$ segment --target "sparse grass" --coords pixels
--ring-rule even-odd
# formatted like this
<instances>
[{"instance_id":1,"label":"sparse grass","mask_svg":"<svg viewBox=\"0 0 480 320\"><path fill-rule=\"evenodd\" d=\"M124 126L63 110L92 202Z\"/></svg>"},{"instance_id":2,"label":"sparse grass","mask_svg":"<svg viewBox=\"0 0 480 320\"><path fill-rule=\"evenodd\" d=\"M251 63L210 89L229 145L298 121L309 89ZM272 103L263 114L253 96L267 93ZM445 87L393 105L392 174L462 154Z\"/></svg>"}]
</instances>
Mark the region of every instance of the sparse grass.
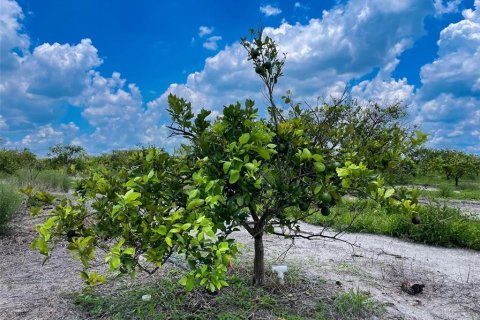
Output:
<instances>
[{"instance_id":1,"label":"sparse grass","mask_svg":"<svg viewBox=\"0 0 480 320\"><path fill-rule=\"evenodd\" d=\"M35 189L45 191L51 191L68 192L72 184L72 180L64 171L58 170L42 170L40 171L32 169L20 169L13 175L2 175L1 179L18 188L23 188L29 185L33 186Z\"/></svg>"},{"instance_id":2,"label":"sparse grass","mask_svg":"<svg viewBox=\"0 0 480 320\"><path fill-rule=\"evenodd\" d=\"M316 319L342 319L347 320L364 319L368 319L375 315L382 315L385 311L385 306L371 299L368 293L364 293L357 289L350 289L345 292L337 293L330 306L323 301L318 301L316 308L317 312L316 315Z\"/></svg>"},{"instance_id":3,"label":"sparse grass","mask_svg":"<svg viewBox=\"0 0 480 320\"><path fill-rule=\"evenodd\" d=\"M336 294L333 288L319 282L314 282L307 280L298 272L287 272L284 286L277 285L273 274L267 274L266 286L259 288L251 285L251 271L237 266L234 274L229 275L228 280L230 286L213 295L202 291L185 292L183 287L178 284L181 273L175 270L149 284L130 287L122 287L106 293L102 293L98 290L92 290L74 294L73 299L89 319L233 319L361 319L381 312L379 305L357 291ZM142 300L142 295L151 295L151 301ZM346 304L353 304L350 308Z\"/></svg>"},{"instance_id":4,"label":"sparse grass","mask_svg":"<svg viewBox=\"0 0 480 320\"><path fill-rule=\"evenodd\" d=\"M480 250L480 219L464 215L458 209L450 208L445 205L435 204L420 206L418 211L421 223L417 225L413 224L410 217L401 214L389 213L384 209L378 207L375 203L366 201L349 200L333 209L331 216L325 217L320 214L315 214L306 221L315 224L326 225L338 230L346 230L354 232L361 232L379 234L409 239L415 242L448 247L459 247Z\"/></svg>"},{"instance_id":5,"label":"sparse grass","mask_svg":"<svg viewBox=\"0 0 480 320\"><path fill-rule=\"evenodd\" d=\"M8 224L13 216L19 208L22 202L22 197L19 193L15 191L14 187L6 183L0 181L0 234L4 233L8 229Z\"/></svg>"},{"instance_id":6,"label":"sparse grass","mask_svg":"<svg viewBox=\"0 0 480 320\"><path fill-rule=\"evenodd\" d=\"M38 183L43 185L47 190L68 192L70 188L72 183L71 179L65 172L56 170L45 170L40 172L37 178Z\"/></svg>"},{"instance_id":7,"label":"sparse grass","mask_svg":"<svg viewBox=\"0 0 480 320\"><path fill-rule=\"evenodd\" d=\"M440 198L460 200L472 200L476 201L476 200L480 201L480 186L478 190L463 190L459 188L455 189L451 187L445 187L441 185L438 191L425 190L421 190L421 195L428 198Z\"/></svg>"}]
</instances>

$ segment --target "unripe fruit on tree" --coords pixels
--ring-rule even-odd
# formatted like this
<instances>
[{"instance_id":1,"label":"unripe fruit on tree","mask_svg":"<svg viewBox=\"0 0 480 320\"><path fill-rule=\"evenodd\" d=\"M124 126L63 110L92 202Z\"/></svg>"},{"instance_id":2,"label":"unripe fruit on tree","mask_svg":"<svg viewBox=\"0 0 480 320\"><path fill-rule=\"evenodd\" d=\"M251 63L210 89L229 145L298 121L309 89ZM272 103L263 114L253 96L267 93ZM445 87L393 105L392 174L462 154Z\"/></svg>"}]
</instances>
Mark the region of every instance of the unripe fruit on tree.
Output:
<instances>
[{"instance_id":1,"label":"unripe fruit on tree","mask_svg":"<svg viewBox=\"0 0 480 320\"><path fill-rule=\"evenodd\" d=\"M326 192L322 194L320 198L321 201L326 204L330 204L332 200L332 195L331 197L330 193Z\"/></svg>"},{"instance_id":2,"label":"unripe fruit on tree","mask_svg":"<svg viewBox=\"0 0 480 320\"><path fill-rule=\"evenodd\" d=\"M307 201L303 201L299 203L299 209L302 211L307 211L309 208L309 203Z\"/></svg>"},{"instance_id":3,"label":"unripe fruit on tree","mask_svg":"<svg viewBox=\"0 0 480 320\"><path fill-rule=\"evenodd\" d=\"M263 68L261 66L257 66L255 69L255 72L258 74L262 74L263 72Z\"/></svg>"},{"instance_id":4,"label":"unripe fruit on tree","mask_svg":"<svg viewBox=\"0 0 480 320\"><path fill-rule=\"evenodd\" d=\"M264 63L263 66L265 69L270 70L272 66L272 65L270 61L268 61Z\"/></svg>"},{"instance_id":5,"label":"unripe fruit on tree","mask_svg":"<svg viewBox=\"0 0 480 320\"><path fill-rule=\"evenodd\" d=\"M76 236L76 234L75 230L69 230L67 233L67 237L70 239Z\"/></svg>"},{"instance_id":6,"label":"unripe fruit on tree","mask_svg":"<svg viewBox=\"0 0 480 320\"><path fill-rule=\"evenodd\" d=\"M259 53L258 49L255 49L251 51L251 55L252 59L254 59L258 58L259 54L260 56L260 51Z\"/></svg>"},{"instance_id":7,"label":"unripe fruit on tree","mask_svg":"<svg viewBox=\"0 0 480 320\"><path fill-rule=\"evenodd\" d=\"M330 210L329 207L322 207L321 210L321 214L324 216L328 216L330 214Z\"/></svg>"}]
</instances>

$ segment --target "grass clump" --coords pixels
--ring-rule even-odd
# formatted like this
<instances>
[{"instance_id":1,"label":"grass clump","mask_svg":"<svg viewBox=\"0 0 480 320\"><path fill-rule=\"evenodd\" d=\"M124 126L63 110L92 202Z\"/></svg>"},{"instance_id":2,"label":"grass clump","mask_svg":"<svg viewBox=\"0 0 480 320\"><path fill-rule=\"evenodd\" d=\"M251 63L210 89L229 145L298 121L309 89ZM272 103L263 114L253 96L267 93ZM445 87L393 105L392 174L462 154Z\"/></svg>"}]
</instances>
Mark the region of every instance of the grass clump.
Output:
<instances>
[{"instance_id":1,"label":"grass clump","mask_svg":"<svg viewBox=\"0 0 480 320\"><path fill-rule=\"evenodd\" d=\"M4 182L0 182L0 234L3 234L8 228L8 224L14 215L18 210L22 202L23 198L12 186Z\"/></svg>"},{"instance_id":2,"label":"grass clump","mask_svg":"<svg viewBox=\"0 0 480 320\"><path fill-rule=\"evenodd\" d=\"M327 217L317 214L312 215L307 221L314 224L325 225L334 229L379 234L408 239L416 242L447 247L456 247L480 250L480 219L463 214L457 209L448 207L444 204L431 204L418 207L420 224L413 224L410 216L388 212L374 203L369 201L350 200L332 209L333 214Z\"/></svg>"},{"instance_id":3,"label":"grass clump","mask_svg":"<svg viewBox=\"0 0 480 320\"><path fill-rule=\"evenodd\" d=\"M316 308L316 320L325 319L342 319L347 320L368 319L376 315L382 315L385 311L385 306L377 302L370 298L369 293L364 293L357 289L350 289L345 292L337 293L330 305L327 304L323 301L318 302Z\"/></svg>"},{"instance_id":4,"label":"grass clump","mask_svg":"<svg viewBox=\"0 0 480 320\"><path fill-rule=\"evenodd\" d=\"M49 169L45 170L23 169L17 171L14 175L7 179L20 188L23 188L30 185L31 186L38 190L49 191L68 192L72 184L72 179L67 175L65 171Z\"/></svg>"},{"instance_id":5,"label":"grass clump","mask_svg":"<svg viewBox=\"0 0 480 320\"><path fill-rule=\"evenodd\" d=\"M297 272L287 272L285 280L285 286L281 286L276 283L275 275L267 274L265 287L256 287L251 285L251 271L238 266L233 273L227 279L230 285L213 294L202 291L185 292L184 287L178 284L181 274L178 270L171 271L167 275L156 280L152 283L127 287L121 287L112 291L101 292L102 288L74 294L73 299L89 319L222 319L226 320L243 319L343 319L342 315L350 314L352 319L358 319L378 313L377 309L371 308L370 301L361 301L361 306L356 309L347 310L342 305L343 294L335 294L333 287L328 287L325 283L313 282L305 278ZM143 295L150 295L151 299L147 301L142 300Z\"/></svg>"}]
</instances>

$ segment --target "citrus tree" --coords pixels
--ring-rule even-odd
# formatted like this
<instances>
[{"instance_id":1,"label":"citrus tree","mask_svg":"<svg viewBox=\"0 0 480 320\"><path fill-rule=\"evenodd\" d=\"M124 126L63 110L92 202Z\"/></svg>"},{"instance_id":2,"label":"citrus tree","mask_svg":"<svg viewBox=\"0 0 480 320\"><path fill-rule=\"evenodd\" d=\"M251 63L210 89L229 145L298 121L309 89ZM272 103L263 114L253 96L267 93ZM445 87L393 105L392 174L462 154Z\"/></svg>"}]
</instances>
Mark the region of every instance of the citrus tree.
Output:
<instances>
[{"instance_id":1,"label":"citrus tree","mask_svg":"<svg viewBox=\"0 0 480 320\"><path fill-rule=\"evenodd\" d=\"M347 99L346 94L339 98L333 98L330 103L324 103L311 106L299 114L306 126L306 133L314 146L321 148L325 152L334 153L338 161L351 161L357 163L362 162L370 169L382 173L389 183L395 183L414 173L416 152L426 140L426 135L414 127L409 127L404 124L407 115L406 106L399 102L390 105L384 106L372 101L363 106L354 99ZM284 97L292 110L301 106L294 103L293 98L289 95Z\"/></svg>"},{"instance_id":2,"label":"citrus tree","mask_svg":"<svg viewBox=\"0 0 480 320\"><path fill-rule=\"evenodd\" d=\"M112 272L131 273L139 269L152 273L175 254L188 262L191 271L180 281L190 291L195 285L208 288L213 291L227 285L224 279L228 263L238 252L237 244L229 235L244 228L254 239L253 284L263 285L265 272L263 239L266 234L280 235L289 238L328 238L337 239L337 235L324 232L308 233L302 231L298 222L319 211L325 215L348 194L364 198L368 197L391 209L415 215L416 199L407 192L397 193L393 188L386 186L383 178L363 162L356 162L340 157L336 149L326 148L312 139L312 122L308 120L311 114L297 105L290 109L288 97L284 96L284 107L277 107L274 97L274 89L282 74L285 56L280 54L274 41L260 31L256 33L252 30L251 39L241 39L255 70L263 81L268 99L268 119L261 119L253 100L226 105L220 117L210 119L210 111L203 109L195 115L190 102L173 95L168 96L169 113L173 122L169 127L173 135L180 135L187 141L175 157L153 147L134 153L124 169L114 172L104 168L78 183L76 200L62 200L51 213L47 221L38 227L39 235L32 246L48 257L56 243L66 238L70 243L68 247L88 270L98 254L108 263ZM81 275L91 285L105 280L104 276L85 270Z\"/></svg>"},{"instance_id":3,"label":"citrus tree","mask_svg":"<svg viewBox=\"0 0 480 320\"><path fill-rule=\"evenodd\" d=\"M447 180L453 178L455 182L455 186L459 186L459 180L463 177L468 174L473 174L477 173L479 169L478 165L479 161L477 156L464 153L465 152L454 150L447 149L443 150L436 150L433 154L433 158L429 160L433 163L432 168L442 173L446 176Z\"/></svg>"}]
</instances>

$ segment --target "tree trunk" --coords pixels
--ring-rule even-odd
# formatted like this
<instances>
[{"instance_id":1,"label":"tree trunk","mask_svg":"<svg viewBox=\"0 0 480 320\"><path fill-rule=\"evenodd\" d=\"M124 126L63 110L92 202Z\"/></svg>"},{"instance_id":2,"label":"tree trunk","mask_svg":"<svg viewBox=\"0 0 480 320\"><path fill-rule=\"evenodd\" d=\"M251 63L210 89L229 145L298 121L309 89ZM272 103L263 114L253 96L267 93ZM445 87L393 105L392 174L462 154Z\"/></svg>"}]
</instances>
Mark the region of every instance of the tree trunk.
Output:
<instances>
[{"instance_id":1,"label":"tree trunk","mask_svg":"<svg viewBox=\"0 0 480 320\"><path fill-rule=\"evenodd\" d=\"M254 270L253 285L258 286L263 286L264 282L265 269L264 260L264 256L263 235L263 231L261 234L257 234L254 238L255 243L254 244L255 251L254 264Z\"/></svg>"},{"instance_id":2,"label":"tree trunk","mask_svg":"<svg viewBox=\"0 0 480 320\"><path fill-rule=\"evenodd\" d=\"M455 179L455 186L458 187L459 177L456 176Z\"/></svg>"}]
</instances>

